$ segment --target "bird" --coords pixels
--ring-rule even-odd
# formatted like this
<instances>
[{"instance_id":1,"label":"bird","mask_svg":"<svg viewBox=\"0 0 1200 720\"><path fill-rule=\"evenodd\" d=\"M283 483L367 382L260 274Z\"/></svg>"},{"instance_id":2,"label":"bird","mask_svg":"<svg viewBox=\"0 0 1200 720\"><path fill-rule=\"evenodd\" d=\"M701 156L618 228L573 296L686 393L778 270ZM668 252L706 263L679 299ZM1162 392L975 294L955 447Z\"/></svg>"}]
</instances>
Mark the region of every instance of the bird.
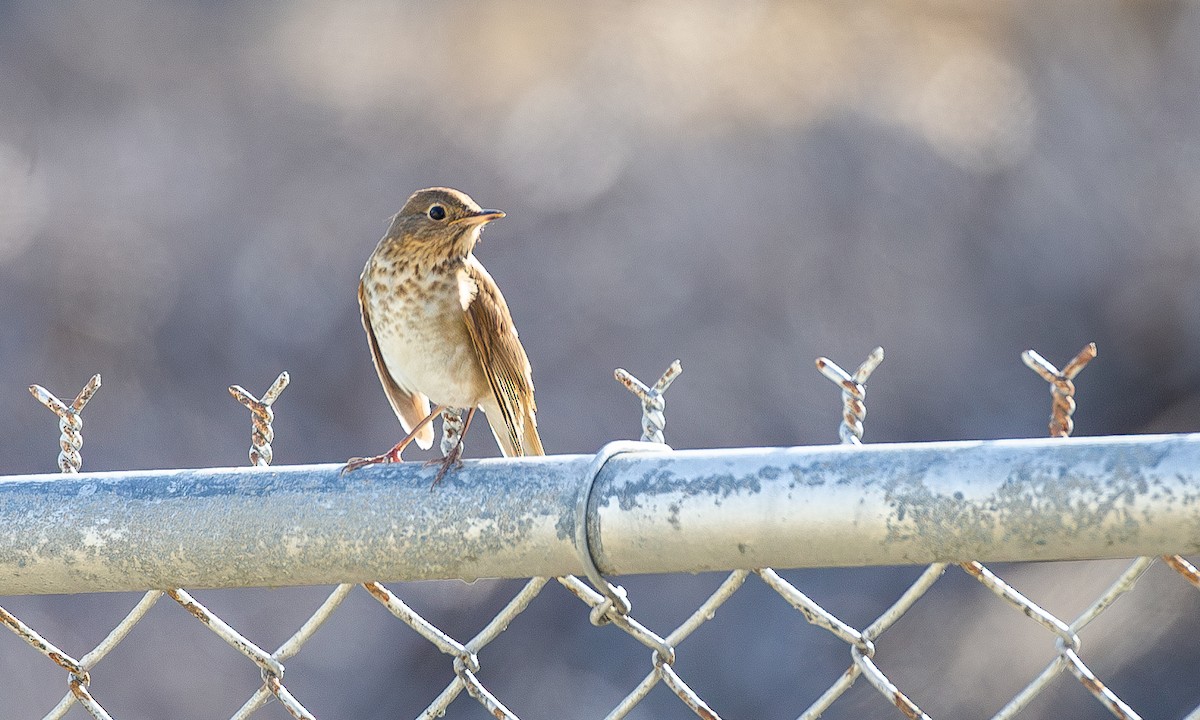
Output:
<instances>
[{"instance_id":1,"label":"bird","mask_svg":"<svg viewBox=\"0 0 1200 720\"><path fill-rule=\"evenodd\" d=\"M423 450L433 446L432 419L445 409L468 411L463 429L454 447L446 454L431 488L437 485L451 467L461 465L462 443L476 411L482 409L503 456L545 455L537 429L532 370L507 304L497 284L473 253L486 224L506 216L502 211L482 208L464 192L445 187L431 187L413 193L393 218L389 228L368 259L359 280L358 300L373 362L387 398L407 435L382 455L348 460L343 473L373 464L399 462L403 450L414 440Z\"/></svg>"}]
</instances>

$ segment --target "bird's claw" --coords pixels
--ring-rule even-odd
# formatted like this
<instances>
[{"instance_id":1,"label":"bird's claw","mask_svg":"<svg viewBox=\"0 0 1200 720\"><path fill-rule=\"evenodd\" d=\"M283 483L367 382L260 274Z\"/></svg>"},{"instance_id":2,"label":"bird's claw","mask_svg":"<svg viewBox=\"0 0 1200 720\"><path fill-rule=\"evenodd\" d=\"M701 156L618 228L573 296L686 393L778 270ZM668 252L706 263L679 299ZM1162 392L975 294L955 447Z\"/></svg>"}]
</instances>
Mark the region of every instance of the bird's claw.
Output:
<instances>
[{"instance_id":1,"label":"bird's claw","mask_svg":"<svg viewBox=\"0 0 1200 720\"><path fill-rule=\"evenodd\" d=\"M380 455L365 457L356 457L348 460L339 473L339 476L356 470L369 465L394 463L402 461L398 453L395 448L388 452Z\"/></svg>"},{"instance_id":2,"label":"bird's claw","mask_svg":"<svg viewBox=\"0 0 1200 720\"><path fill-rule=\"evenodd\" d=\"M439 469L431 486L431 491L439 484L451 468L461 468L463 464L462 459L463 448L461 443L454 447L447 455L442 458L427 461L426 466L439 465Z\"/></svg>"},{"instance_id":3,"label":"bird's claw","mask_svg":"<svg viewBox=\"0 0 1200 720\"><path fill-rule=\"evenodd\" d=\"M357 457L349 459L342 468L338 475L344 475L369 465L389 462L385 456L381 455L379 456L365 457Z\"/></svg>"}]
</instances>

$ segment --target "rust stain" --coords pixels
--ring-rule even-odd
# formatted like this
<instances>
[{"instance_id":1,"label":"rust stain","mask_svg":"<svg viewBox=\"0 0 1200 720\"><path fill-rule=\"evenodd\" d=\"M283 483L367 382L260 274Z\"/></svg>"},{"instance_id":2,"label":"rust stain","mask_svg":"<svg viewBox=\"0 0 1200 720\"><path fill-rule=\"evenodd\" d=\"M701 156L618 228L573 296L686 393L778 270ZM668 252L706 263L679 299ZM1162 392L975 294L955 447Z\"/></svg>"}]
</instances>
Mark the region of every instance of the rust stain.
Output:
<instances>
[{"instance_id":1,"label":"rust stain","mask_svg":"<svg viewBox=\"0 0 1200 720\"><path fill-rule=\"evenodd\" d=\"M1199 588L1200 588L1200 571L1178 555L1163 556L1164 562L1182 575L1190 583Z\"/></svg>"},{"instance_id":2,"label":"rust stain","mask_svg":"<svg viewBox=\"0 0 1200 720\"><path fill-rule=\"evenodd\" d=\"M175 590L168 590L167 594L178 603L187 611L199 620L208 626L211 622L211 618L206 610L193 601L184 601Z\"/></svg>"},{"instance_id":3,"label":"rust stain","mask_svg":"<svg viewBox=\"0 0 1200 720\"><path fill-rule=\"evenodd\" d=\"M60 653L51 651L46 653L51 660L68 671L85 679L88 674L73 658ZM42 650L47 650L43 646Z\"/></svg>"},{"instance_id":4,"label":"rust stain","mask_svg":"<svg viewBox=\"0 0 1200 720\"><path fill-rule=\"evenodd\" d=\"M1098 695L1102 694L1106 688L1097 678L1084 675L1079 678L1081 683L1092 693Z\"/></svg>"},{"instance_id":5,"label":"rust stain","mask_svg":"<svg viewBox=\"0 0 1200 720\"><path fill-rule=\"evenodd\" d=\"M362 585L363 588L368 591L371 595L384 602L390 602L391 596L388 591L376 582L369 582Z\"/></svg>"},{"instance_id":6,"label":"rust stain","mask_svg":"<svg viewBox=\"0 0 1200 720\"><path fill-rule=\"evenodd\" d=\"M188 602L190 603L183 603L183 607L192 615L207 625L210 623L210 618L206 612L194 603Z\"/></svg>"},{"instance_id":7,"label":"rust stain","mask_svg":"<svg viewBox=\"0 0 1200 720\"><path fill-rule=\"evenodd\" d=\"M916 720L922 717L923 713L920 709L898 690L893 695L892 700L896 707L902 711L906 716L912 720Z\"/></svg>"},{"instance_id":8,"label":"rust stain","mask_svg":"<svg viewBox=\"0 0 1200 720\"><path fill-rule=\"evenodd\" d=\"M699 707L694 709L700 717L706 720L721 720L718 716L706 707Z\"/></svg>"}]
</instances>

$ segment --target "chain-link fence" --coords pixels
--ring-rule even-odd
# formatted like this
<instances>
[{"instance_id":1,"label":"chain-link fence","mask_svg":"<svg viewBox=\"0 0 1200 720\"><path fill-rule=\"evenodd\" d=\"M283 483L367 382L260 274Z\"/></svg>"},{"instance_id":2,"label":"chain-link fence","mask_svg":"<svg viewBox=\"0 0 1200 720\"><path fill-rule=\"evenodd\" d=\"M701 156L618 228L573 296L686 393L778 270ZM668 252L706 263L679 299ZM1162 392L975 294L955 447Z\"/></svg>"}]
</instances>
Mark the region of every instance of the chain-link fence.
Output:
<instances>
[{"instance_id":1,"label":"chain-link fence","mask_svg":"<svg viewBox=\"0 0 1200 720\"><path fill-rule=\"evenodd\" d=\"M0 620L27 645L0 646L0 653L30 663L37 652L67 672L67 692L44 716L62 719L78 705L95 718L121 717L106 710L92 674L165 595L246 659L246 672L261 674L261 684L231 717L248 718L275 701L295 718L315 717L307 708L325 689L283 679L285 667L351 597L370 597L444 656L453 674L418 717L440 718L464 693L497 718L513 718L518 700L490 690L485 652L535 603L579 602L568 614L610 633L621 633L651 652L642 675L607 712L607 718L628 717L661 685L700 718L747 716L700 691L680 667L692 637L747 587L758 585L840 643L850 655L844 667L797 667L797 675L829 677L822 693L806 699L791 716L815 719L830 710L862 677L879 695L872 716L929 717L894 671L885 672L876 659L887 654L900 666L918 651L889 644L888 632L952 573L960 571L1043 630L1054 658L992 715L1015 718L1060 678L1074 678L1098 704L1120 718L1142 717L1095 672L1079 636L1159 562L1155 556L1135 558L1082 612L1066 619L1050 612L979 561L1111 558L1151 551L1180 578L1200 589L1200 570L1175 552L1197 552L1200 439L1194 436L1123 437L1076 441L1021 441L773 450L672 452L664 443L665 391L681 371L678 361L651 387L621 369L615 376L642 401L642 443L611 443L595 455L470 462L430 494L430 471L416 464L362 470L347 478L336 467L272 468L273 404L290 380L284 372L260 399L236 385L229 392L253 413L251 462L258 469L13 477L0 480L0 595L143 589L177 584L215 588L343 582L274 650L265 649L180 587L149 591L90 651L72 652L0 606ZM846 621L771 567L903 564L934 561L882 612L865 624ZM453 636L371 576L401 580L533 576L472 635ZM606 574L718 571L729 573L695 609L665 625L640 620L632 594ZM884 357L878 348L853 374L822 357L817 368L843 391L841 438L845 446L862 445L866 381ZM1072 432L1074 378L1097 352L1091 344L1061 370L1030 350L1024 362L1051 384L1051 436L1064 439ZM37 385L32 394L60 417L60 469L70 475L81 470L82 410L101 384L96 375L69 405ZM0 683L0 700L32 690ZM1161 692L1197 695L1191 687L1161 687Z\"/></svg>"}]
</instances>

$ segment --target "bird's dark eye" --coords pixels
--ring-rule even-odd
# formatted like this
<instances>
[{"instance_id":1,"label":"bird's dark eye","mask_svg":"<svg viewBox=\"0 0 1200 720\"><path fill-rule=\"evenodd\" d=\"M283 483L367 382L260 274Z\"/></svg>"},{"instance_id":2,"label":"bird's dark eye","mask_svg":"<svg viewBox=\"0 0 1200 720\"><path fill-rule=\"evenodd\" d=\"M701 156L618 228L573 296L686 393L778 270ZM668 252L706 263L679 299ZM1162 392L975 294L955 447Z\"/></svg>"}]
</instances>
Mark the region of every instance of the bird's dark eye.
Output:
<instances>
[{"instance_id":1,"label":"bird's dark eye","mask_svg":"<svg viewBox=\"0 0 1200 720\"><path fill-rule=\"evenodd\" d=\"M429 208L428 213L429 217L434 220L443 220L446 216L446 210L440 205L435 204Z\"/></svg>"}]
</instances>

